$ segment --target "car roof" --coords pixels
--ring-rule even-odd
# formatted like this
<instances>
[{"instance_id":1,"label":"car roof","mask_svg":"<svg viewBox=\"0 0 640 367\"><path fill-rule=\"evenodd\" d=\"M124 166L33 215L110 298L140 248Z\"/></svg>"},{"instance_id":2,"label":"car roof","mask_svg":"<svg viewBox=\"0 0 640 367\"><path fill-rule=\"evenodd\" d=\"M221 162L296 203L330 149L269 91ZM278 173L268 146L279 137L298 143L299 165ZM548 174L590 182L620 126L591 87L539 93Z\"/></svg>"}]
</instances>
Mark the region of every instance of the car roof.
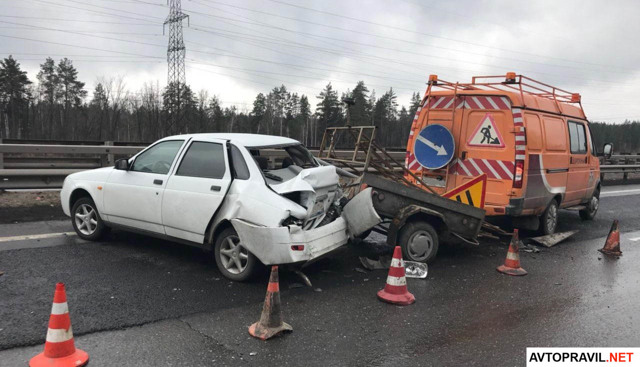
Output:
<instances>
[{"instance_id":1,"label":"car roof","mask_svg":"<svg viewBox=\"0 0 640 367\"><path fill-rule=\"evenodd\" d=\"M302 144L298 141L287 137L257 134L235 133L201 133L199 134L187 134L171 136L162 140L180 138L191 138L201 140L221 139L230 141L237 144L247 147L252 147L256 148L261 147Z\"/></svg>"}]
</instances>

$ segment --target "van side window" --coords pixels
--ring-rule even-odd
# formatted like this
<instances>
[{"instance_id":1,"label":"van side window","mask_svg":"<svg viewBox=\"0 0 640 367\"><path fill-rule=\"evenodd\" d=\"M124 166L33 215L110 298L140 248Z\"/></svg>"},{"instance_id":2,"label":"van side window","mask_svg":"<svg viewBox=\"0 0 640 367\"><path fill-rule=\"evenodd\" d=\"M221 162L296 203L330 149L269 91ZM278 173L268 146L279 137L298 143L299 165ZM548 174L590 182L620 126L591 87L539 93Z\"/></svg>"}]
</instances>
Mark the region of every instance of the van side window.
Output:
<instances>
[{"instance_id":1,"label":"van side window","mask_svg":"<svg viewBox=\"0 0 640 367\"><path fill-rule=\"evenodd\" d=\"M586 134L584 125L580 123L569 121L568 123L570 139L570 148L572 154L586 154L587 152Z\"/></svg>"},{"instance_id":2,"label":"van side window","mask_svg":"<svg viewBox=\"0 0 640 367\"><path fill-rule=\"evenodd\" d=\"M590 141L591 155L593 155L595 158L597 155L597 151L596 153L595 145L592 132L591 131L590 127L588 128Z\"/></svg>"}]
</instances>

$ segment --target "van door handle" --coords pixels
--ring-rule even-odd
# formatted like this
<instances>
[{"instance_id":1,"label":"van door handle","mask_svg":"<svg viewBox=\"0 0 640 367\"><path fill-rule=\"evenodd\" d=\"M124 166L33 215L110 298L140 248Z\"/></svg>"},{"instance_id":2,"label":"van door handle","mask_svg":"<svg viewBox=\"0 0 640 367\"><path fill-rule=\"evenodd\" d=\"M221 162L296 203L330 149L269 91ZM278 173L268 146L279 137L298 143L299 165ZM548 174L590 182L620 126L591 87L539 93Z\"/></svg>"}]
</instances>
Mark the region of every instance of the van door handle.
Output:
<instances>
[{"instance_id":1,"label":"van door handle","mask_svg":"<svg viewBox=\"0 0 640 367\"><path fill-rule=\"evenodd\" d=\"M156 179L152 182L156 185L161 185L163 184L163 180L157 179Z\"/></svg>"},{"instance_id":2,"label":"van door handle","mask_svg":"<svg viewBox=\"0 0 640 367\"><path fill-rule=\"evenodd\" d=\"M213 185L212 185L210 189L212 191L219 191L221 190L221 186Z\"/></svg>"}]
</instances>

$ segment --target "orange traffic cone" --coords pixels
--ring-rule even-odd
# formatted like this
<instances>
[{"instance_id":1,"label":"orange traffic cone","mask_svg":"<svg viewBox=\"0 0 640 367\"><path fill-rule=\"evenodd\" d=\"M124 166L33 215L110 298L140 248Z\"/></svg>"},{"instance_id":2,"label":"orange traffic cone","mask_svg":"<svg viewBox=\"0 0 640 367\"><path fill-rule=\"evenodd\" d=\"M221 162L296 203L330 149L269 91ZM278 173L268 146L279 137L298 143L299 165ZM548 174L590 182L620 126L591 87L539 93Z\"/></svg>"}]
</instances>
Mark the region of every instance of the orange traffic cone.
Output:
<instances>
[{"instance_id":1,"label":"orange traffic cone","mask_svg":"<svg viewBox=\"0 0 640 367\"><path fill-rule=\"evenodd\" d=\"M408 291L406 281L404 263L402 257L402 252L400 246L396 246L394 252L389 271L385 288L377 293L378 298L382 301L398 305L409 305L415 302L415 296Z\"/></svg>"},{"instance_id":2,"label":"orange traffic cone","mask_svg":"<svg viewBox=\"0 0 640 367\"><path fill-rule=\"evenodd\" d=\"M29 367L69 367L82 366L86 365L89 359L89 355L85 352L75 348L66 297L65 287L63 283L57 283L52 306L44 350L44 352L37 355L30 360Z\"/></svg>"},{"instance_id":3,"label":"orange traffic cone","mask_svg":"<svg viewBox=\"0 0 640 367\"><path fill-rule=\"evenodd\" d=\"M518 247L519 240L518 235L518 229L514 229L513 236L509 246L504 265L497 267L497 270L502 273L515 276L522 276L527 275L527 271L522 268L521 267L519 258Z\"/></svg>"},{"instance_id":4,"label":"orange traffic cone","mask_svg":"<svg viewBox=\"0 0 640 367\"><path fill-rule=\"evenodd\" d=\"M606 240L604 247L598 251L608 255L619 256L623 255L620 249L620 236L618 226L618 220L614 220L611 228Z\"/></svg>"},{"instance_id":5,"label":"orange traffic cone","mask_svg":"<svg viewBox=\"0 0 640 367\"><path fill-rule=\"evenodd\" d=\"M283 322L281 313L279 287L278 270L278 266L272 266L270 277L262 313L260 320L249 327L249 332L252 336L262 340L266 340L285 331L293 331L292 327L288 324Z\"/></svg>"}]
</instances>

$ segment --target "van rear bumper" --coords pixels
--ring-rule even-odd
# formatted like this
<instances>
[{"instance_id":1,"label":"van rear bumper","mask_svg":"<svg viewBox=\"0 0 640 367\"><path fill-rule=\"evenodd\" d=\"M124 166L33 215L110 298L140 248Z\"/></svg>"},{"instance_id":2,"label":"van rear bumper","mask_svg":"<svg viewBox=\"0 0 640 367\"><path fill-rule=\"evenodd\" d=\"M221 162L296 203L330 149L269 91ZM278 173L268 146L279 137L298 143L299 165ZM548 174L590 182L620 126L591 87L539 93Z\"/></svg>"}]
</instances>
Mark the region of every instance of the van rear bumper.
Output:
<instances>
[{"instance_id":1,"label":"van rear bumper","mask_svg":"<svg viewBox=\"0 0 640 367\"><path fill-rule=\"evenodd\" d=\"M486 216L519 216L528 214L524 209L524 198L513 198L509 200L509 205L485 205Z\"/></svg>"},{"instance_id":2,"label":"van rear bumper","mask_svg":"<svg viewBox=\"0 0 640 367\"><path fill-rule=\"evenodd\" d=\"M524 198L513 198L509 200L509 204L505 208L505 214L508 216L517 216L521 215L523 210L524 204Z\"/></svg>"}]
</instances>

